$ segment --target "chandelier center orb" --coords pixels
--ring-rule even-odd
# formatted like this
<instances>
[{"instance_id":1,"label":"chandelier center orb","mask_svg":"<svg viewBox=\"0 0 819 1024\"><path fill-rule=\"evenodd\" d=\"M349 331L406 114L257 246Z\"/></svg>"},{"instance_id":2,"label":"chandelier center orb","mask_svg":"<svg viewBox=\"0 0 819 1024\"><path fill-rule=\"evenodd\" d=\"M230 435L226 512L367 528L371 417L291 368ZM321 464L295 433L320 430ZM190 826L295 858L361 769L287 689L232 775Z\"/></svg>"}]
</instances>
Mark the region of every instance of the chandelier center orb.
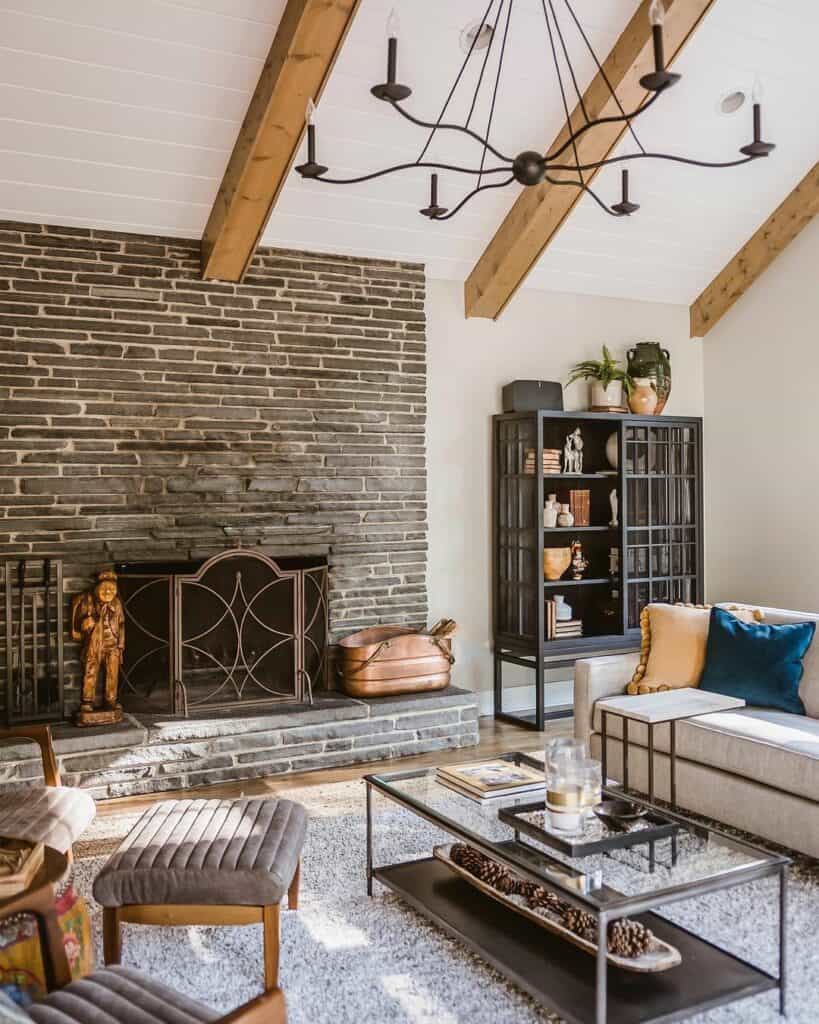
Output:
<instances>
[{"instance_id":1,"label":"chandelier center orb","mask_svg":"<svg viewBox=\"0 0 819 1024\"><path fill-rule=\"evenodd\" d=\"M512 169L515 180L525 186L533 186L542 183L546 170L546 163L542 155L534 151L522 151L513 161Z\"/></svg>"}]
</instances>

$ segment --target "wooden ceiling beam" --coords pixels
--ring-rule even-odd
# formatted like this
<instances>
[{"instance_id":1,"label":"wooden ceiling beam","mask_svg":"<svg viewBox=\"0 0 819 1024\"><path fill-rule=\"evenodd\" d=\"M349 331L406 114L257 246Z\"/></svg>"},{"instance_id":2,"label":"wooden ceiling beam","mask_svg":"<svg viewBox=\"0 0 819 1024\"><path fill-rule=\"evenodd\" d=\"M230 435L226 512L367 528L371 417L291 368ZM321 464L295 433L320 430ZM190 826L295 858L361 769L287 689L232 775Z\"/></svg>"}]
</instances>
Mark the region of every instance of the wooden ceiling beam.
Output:
<instances>
[{"instance_id":1,"label":"wooden ceiling beam","mask_svg":"<svg viewBox=\"0 0 819 1024\"><path fill-rule=\"evenodd\" d=\"M545 183L526 188L519 196L465 282L465 309L467 317L497 318L552 240L583 194L578 188ZM599 71L584 94L583 102L590 118L617 116L620 112L610 92L607 79L626 111L637 110L649 96L639 83L640 77L654 69L652 35L648 14L650 0L643 0L603 64L603 75ZM665 0L664 42L667 67L673 62L716 0ZM603 160L610 155L626 130L622 122L597 126L584 134L577 142L578 155L584 164ZM544 151L553 152L569 138L569 128L565 124L559 135ZM584 123L583 107L579 102L569 120L574 131ZM596 176L597 171L586 174L588 183Z\"/></svg>"},{"instance_id":2,"label":"wooden ceiling beam","mask_svg":"<svg viewBox=\"0 0 819 1024\"><path fill-rule=\"evenodd\" d=\"M702 338L742 296L819 212L819 162L817 162L786 198L690 306L690 337Z\"/></svg>"},{"instance_id":3,"label":"wooden ceiling beam","mask_svg":"<svg viewBox=\"0 0 819 1024\"><path fill-rule=\"evenodd\" d=\"M202 238L201 260L202 278L239 281L250 262L297 152L303 135L307 102L310 98L319 99L361 0L288 0L273 42L243 122Z\"/></svg>"}]
</instances>

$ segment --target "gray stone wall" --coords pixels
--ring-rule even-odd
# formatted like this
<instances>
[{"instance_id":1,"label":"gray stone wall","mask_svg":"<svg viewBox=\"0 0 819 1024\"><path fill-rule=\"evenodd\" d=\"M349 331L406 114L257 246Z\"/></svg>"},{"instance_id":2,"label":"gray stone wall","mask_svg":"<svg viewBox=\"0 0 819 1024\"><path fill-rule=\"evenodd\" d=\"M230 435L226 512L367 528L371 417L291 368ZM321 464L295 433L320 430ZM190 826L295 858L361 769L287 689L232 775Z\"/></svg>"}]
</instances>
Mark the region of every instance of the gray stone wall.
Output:
<instances>
[{"instance_id":1,"label":"gray stone wall","mask_svg":"<svg viewBox=\"0 0 819 1024\"><path fill-rule=\"evenodd\" d=\"M334 637L380 622L419 624L426 618L425 328L423 268L419 265L260 249L241 285L199 281L196 241L0 222L0 549L5 554L63 556L69 593L85 585L91 572L116 560L201 557L228 547L261 545L268 553L328 551L331 568L330 620Z\"/></svg>"}]
</instances>

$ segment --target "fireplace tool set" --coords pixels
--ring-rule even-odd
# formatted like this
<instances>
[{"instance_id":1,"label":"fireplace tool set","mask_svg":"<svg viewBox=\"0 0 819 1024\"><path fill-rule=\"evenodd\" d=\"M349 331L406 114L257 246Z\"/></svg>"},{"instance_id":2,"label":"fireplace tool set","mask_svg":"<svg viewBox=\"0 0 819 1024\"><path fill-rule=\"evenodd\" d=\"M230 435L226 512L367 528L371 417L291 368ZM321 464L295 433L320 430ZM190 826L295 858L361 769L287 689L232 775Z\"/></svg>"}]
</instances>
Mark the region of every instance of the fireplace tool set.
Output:
<instances>
[{"instance_id":1,"label":"fireplace tool set","mask_svg":"<svg viewBox=\"0 0 819 1024\"><path fill-rule=\"evenodd\" d=\"M63 716L63 568L61 559L50 558L36 559L17 558L4 561L5 597L6 686L5 710L8 725L28 722L60 720Z\"/></svg>"}]
</instances>

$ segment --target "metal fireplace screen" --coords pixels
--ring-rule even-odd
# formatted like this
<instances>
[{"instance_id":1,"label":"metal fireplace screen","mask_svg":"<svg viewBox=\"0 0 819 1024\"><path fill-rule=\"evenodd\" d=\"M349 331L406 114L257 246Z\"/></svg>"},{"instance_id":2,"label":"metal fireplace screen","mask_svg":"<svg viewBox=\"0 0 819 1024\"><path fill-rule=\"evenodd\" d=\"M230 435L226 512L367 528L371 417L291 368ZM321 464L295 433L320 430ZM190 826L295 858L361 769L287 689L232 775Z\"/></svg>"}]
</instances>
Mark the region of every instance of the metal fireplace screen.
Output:
<instances>
[{"instance_id":1,"label":"metal fireplace screen","mask_svg":"<svg viewBox=\"0 0 819 1024\"><path fill-rule=\"evenodd\" d=\"M327 652L327 564L322 561L289 558L276 561L260 553L239 550L220 553L202 564L190 563L127 565L117 566L126 619L126 648L122 674L121 699L127 710L165 712L182 715L207 710L234 709L277 702L311 702L313 689L324 686Z\"/></svg>"}]
</instances>

